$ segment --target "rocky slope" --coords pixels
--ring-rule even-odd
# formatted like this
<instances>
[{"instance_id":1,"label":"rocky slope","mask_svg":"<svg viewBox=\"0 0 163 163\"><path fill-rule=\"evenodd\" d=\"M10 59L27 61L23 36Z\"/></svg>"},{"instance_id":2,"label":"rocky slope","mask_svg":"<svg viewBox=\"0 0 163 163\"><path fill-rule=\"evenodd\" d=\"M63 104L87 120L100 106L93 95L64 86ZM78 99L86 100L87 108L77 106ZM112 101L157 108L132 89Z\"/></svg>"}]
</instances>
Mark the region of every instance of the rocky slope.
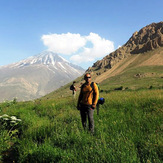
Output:
<instances>
[{"instance_id":1,"label":"rocky slope","mask_svg":"<svg viewBox=\"0 0 163 163\"><path fill-rule=\"evenodd\" d=\"M9 65L0 67L0 101L7 100L13 100L11 99L16 98L19 100L29 100L37 98L43 96L48 93L53 91L80 76L84 73L84 69L78 66L74 65L70 63L60 56L52 52L46 51L38 55L34 56L33 56L19 62Z\"/></svg>"},{"instance_id":2,"label":"rocky slope","mask_svg":"<svg viewBox=\"0 0 163 163\"><path fill-rule=\"evenodd\" d=\"M90 68L86 71L90 71L97 70L104 68L105 69L110 69L114 67L117 63L126 58L132 55L137 54L143 53L156 49L160 47L163 47L163 22L158 22L160 23L153 23L143 28L138 32L135 32L132 36L127 42L127 43L115 51L111 53L105 57L101 60L94 63L93 67Z\"/></svg>"}]
</instances>

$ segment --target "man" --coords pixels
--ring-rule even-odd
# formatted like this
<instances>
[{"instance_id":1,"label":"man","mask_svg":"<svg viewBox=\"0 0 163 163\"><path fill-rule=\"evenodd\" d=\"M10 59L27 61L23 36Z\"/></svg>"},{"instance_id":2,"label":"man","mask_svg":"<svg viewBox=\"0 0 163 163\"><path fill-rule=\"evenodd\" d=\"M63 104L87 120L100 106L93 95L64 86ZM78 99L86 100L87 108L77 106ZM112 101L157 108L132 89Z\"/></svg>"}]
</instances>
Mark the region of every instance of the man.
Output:
<instances>
[{"instance_id":1,"label":"man","mask_svg":"<svg viewBox=\"0 0 163 163\"><path fill-rule=\"evenodd\" d=\"M91 77L90 73L86 73L84 77L85 82L81 87L79 98L78 97L77 109L81 111L80 112L81 116L82 124L84 128L85 129L87 125L87 116L88 118L89 125L89 129L93 134L94 130L94 121L93 116L94 110L98 101L99 95L98 87L97 86L95 82L91 83Z\"/></svg>"},{"instance_id":2,"label":"man","mask_svg":"<svg viewBox=\"0 0 163 163\"><path fill-rule=\"evenodd\" d=\"M75 84L76 82L74 80L73 84L73 88L72 93L74 98L76 95L76 88Z\"/></svg>"},{"instance_id":3,"label":"man","mask_svg":"<svg viewBox=\"0 0 163 163\"><path fill-rule=\"evenodd\" d=\"M76 88L75 83L77 82L73 81L73 83L70 87L70 90L72 90L72 94L75 99L76 93Z\"/></svg>"}]
</instances>

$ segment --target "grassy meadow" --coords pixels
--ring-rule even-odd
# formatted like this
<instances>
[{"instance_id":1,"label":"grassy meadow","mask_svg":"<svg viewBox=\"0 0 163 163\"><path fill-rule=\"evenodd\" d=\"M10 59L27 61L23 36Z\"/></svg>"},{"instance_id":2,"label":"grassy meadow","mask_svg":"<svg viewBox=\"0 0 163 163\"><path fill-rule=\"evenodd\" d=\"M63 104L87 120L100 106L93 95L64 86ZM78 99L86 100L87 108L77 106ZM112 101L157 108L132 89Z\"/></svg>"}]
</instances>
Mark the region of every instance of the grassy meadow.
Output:
<instances>
[{"instance_id":1,"label":"grassy meadow","mask_svg":"<svg viewBox=\"0 0 163 163\"><path fill-rule=\"evenodd\" d=\"M0 117L0 162L29 162L33 163L38 162L43 162L47 163L54 162L79 162L84 163L91 162L130 163L159 163L163 162L163 89L146 89L142 90L104 91L99 94L106 99L105 104L100 106L100 114L97 115L96 109L94 113L95 127L95 132L93 136L87 131L83 131L80 118L80 114L76 107L78 94L74 100L71 95L71 91L69 91L69 95L56 98L43 98L35 101L23 102L17 102L15 101L0 103L0 116L7 114L9 117L5 121L4 117ZM12 116L15 116L19 121L11 123ZM102 88L105 89L105 82Z\"/></svg>"}]
</instances>

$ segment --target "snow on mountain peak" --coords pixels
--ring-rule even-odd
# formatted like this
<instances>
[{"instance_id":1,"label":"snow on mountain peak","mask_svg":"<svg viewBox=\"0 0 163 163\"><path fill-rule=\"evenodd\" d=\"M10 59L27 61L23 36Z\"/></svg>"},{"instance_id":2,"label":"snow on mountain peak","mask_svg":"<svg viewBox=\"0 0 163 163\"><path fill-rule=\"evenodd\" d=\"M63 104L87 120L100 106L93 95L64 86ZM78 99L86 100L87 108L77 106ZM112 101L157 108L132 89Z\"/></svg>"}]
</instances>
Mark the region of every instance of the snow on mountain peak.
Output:
<instances>
[{"instance_id":1,"label":"snow on mountain peak","mask_svg":"<svg viewBox=\"0 0 163 163\"><path fill-rule=\"evenodd\" d=\"M68 64L71 64L68 61L57 54L50 51L45 51L37 55L29 57L26 59L19 61L19 62L8 65L7 67L14 68L19 68L31 65L50 65L55 67L55 64L59 62L61 63L64 62Z\"/></svg>"},{"instance_id":2,"label":"snow on mountain peak","mask_svg":"<svg viewBox=\"0 0 163 163\"><path fill-rule=\"evenodd\" d=\"M13 68L11 69L24 68L22 69L33 66L40 67L46 66L46 68L47 68L54 73L55 73L56 69L58 71L63 71L67 73L69 73L69 69L70 70L77 72L79 71L84 72L84 71L85 70L80 67L69 62L65 59L57 54L50 51L45 51L37 55L29 57L28 58L12 64L1 67L2 68Z\"/></svg>"},{"instance_id":3,"label":"snow on mountain peak","mask_svg":"<svg viewBox=\"0 0 163 163\"><path fill-rule=\"evenodd\" d=\"M29 63L32 64L39 64L52 65L54 66L56 62L69 62L67 61L58 55L50 51L45 51L37 55L30 58L29 59Z\"/></svg>"}]
</instances>

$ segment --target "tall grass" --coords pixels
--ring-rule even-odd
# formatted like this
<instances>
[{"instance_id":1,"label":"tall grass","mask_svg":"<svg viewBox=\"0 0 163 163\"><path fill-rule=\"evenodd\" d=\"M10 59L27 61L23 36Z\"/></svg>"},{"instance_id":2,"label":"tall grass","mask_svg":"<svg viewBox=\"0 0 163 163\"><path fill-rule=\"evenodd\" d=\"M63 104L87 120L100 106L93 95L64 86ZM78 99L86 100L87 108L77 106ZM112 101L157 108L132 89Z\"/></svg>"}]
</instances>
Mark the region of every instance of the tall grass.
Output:
<instances>
[{"instance_id":1,"label":"tall grass","mask_svg":"<svg viewBox=\"0 0 163 163\"><path fill-rule=\"evenodd\" d=\"M12 144L7 148L0 146L1 158L2 162L7 160L19 162L84 162L134 162L154 162L158 163L163 161L163 141L162 137L163 127L163 113L162 115L163 107L163 90L141 90L137 91L113 91L109 93L104 93L100 94L106 99L105 105L100 106L100 113L98 116L94 111L95 127L95 131L94 136L87 131L84 131L81 124L80 115L79 111L76 108L77 99L73 99L72 97L61 98L52 100L38 100L35 102L19 103L10 105L0 104L1 110L0 114L4 114L14 115L21 119L22 121L18 136L13 140L13 136L5 140L6 144ZM0 128L1 133L5 134L8 130ZM5 150L8 154L3 154ZM16 153L14 156L12 152ZM1 138L0 140L4 142Z\"/></svg>"}]
</instances>

